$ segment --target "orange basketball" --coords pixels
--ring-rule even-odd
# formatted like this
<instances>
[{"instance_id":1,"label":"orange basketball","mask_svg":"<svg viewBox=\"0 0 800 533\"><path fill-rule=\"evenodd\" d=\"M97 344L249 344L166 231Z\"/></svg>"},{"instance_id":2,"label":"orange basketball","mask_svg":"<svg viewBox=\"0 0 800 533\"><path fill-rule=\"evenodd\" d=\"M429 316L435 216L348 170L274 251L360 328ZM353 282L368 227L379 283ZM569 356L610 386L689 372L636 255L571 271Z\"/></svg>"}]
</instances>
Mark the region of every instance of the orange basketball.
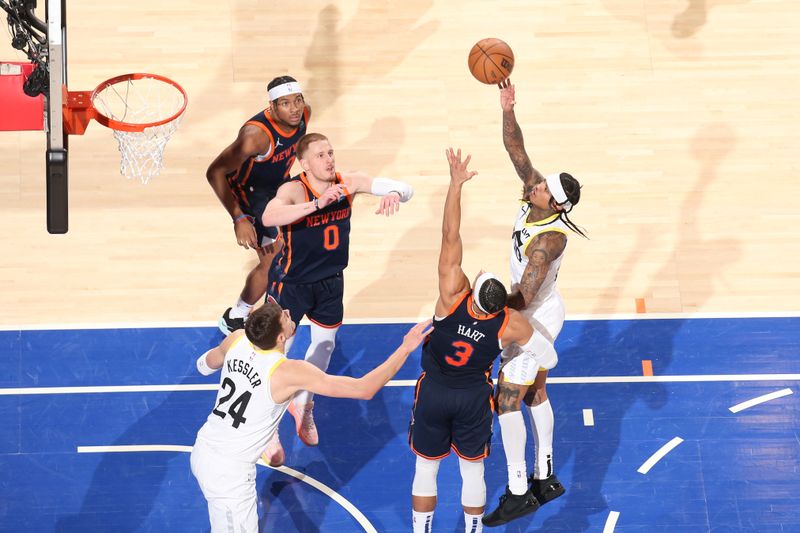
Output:
<instances>
[{"instance_id":1,"label":"orange basketball","mask_svg":"<svg viewBox=\"0 0 800 533\"><path fill-rule=\"evenodd\" d=\"M486 84L497 84L508 77L512 72L514 64L514 54L508 44L498 38L487 38L481 40L472 47L468 57L468 66L473 76L479 81Z\"/></svg>"}]
</instances>

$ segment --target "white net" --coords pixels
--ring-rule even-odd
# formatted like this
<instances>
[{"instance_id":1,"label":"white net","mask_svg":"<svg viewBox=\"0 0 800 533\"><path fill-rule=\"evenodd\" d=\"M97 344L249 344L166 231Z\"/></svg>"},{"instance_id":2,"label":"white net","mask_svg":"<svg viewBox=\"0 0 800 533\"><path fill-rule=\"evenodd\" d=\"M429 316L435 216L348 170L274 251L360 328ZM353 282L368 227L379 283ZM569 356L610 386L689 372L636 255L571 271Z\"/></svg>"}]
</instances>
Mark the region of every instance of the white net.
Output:
<instances>
[{"instance_id":1,"label":"white net","mask_svg":"<svg viewBox=\"0 0 800 533\"><path fill-rule=\"evenodd\" d=\"M186 101L185 95L174 85L155 78L144 77L140 79L126 79L109 85L96 92L93 101L94 106L98 112L127 126L158 123L173 116L182 109ZM159 174L163 166L163 157L165 146L180 124L183 112L172 120L160 125L146 127L141 131L125 131L112 124L111 128L118 143L121 156L120 173L129 178L139 178L144 185L153 177Z\"/></svg>"}]
</instances>

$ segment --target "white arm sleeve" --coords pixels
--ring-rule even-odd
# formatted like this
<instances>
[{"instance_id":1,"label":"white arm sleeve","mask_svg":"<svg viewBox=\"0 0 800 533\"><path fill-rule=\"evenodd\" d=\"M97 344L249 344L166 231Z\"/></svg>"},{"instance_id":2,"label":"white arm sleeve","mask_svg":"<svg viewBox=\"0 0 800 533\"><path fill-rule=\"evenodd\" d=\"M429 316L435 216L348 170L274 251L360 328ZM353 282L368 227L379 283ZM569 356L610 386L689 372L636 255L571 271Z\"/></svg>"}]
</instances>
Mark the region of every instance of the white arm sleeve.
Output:
<instances>
[{"instance_id":1,"label":"white arm sleeve","mask_svg":"<svg viewBox=\"0 0 800 533\"><path fill-rule=\"evenodd\" d=\"M209 350L202 354L197 360L196 364L198 372L206 376L211 375L217 371L218 369L211 368L207 363L206 357L211 350Z\"/></svg>"},{"instance_id":2,"label":"white arm sleeve","mask_svg":"<svg viewBox=\"0 0 800 533\"><path fill-rule=\"evenodd\" d=\"M535 359L538 365L542 368L549 370L555 367L558 361L558 357L553 344L541 333L535 330L528 342L521 346L523 353Z\"/></svg>"},{"instance_id":3,"label":"white arm sleeve","mask_svg":"<svg viewBox=\"0 0 800 533\"><path fill-rule=\"evenodd\" d=\"M412 198L414 191L412 186L404 182L382 177L375 177L372 182L370 193L376 196L385 196L393 192L399 193L401 203L402 202L406 202Z\"/></svg>"}]
</instances>

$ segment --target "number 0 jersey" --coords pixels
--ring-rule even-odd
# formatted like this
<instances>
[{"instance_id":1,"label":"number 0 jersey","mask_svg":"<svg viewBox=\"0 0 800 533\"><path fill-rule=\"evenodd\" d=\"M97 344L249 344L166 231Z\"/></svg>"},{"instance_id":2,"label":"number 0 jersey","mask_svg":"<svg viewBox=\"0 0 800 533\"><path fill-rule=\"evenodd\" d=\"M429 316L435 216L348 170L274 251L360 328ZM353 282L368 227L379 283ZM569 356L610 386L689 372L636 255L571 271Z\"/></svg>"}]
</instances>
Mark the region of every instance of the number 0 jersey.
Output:
<instances>
[{"instance_id":1,"label":"number 0 jersey","mask_svg":"<svg viewBox=\"0 0 800 533\"><path fill-rule=\"evenodd\" d=\"M484 318L479 318L472 312L472 291L461 296L444 318L434 317L433 323L434 329L424 344L422 352L422 366L427 376L442 384L454 388L466 388L487 383L490 374L493 361L501 352L501 337L509 319L507 308Z\"/></svg>"},{"instance_id":2,"label":"number 0 jersey","mask_svg":"<svg viewBox=\"0 0 800 533\"><path fill-rule=\"evenodd\" d=\"M287 359L283 354L275 350L262 350L252 345L244 334L228 350L223 363L219 389L214 408L197 435L197 440L231 459L255 463L265 448L268 440L277 428L289 402L277 404L273 401L270 390L271 376L275 369Z\"/></svg>"},{"instance_id":3,"label":"number 0 jersey","mask_svg":"<svg viewBox=\"0 0 800 533\"><path fill-rule=\"evenodd\" d=\"M278 270L272 281L279 283L310 283L325 279L340 273L346 268L349 258L349 240L352 196L348 195L289 225L281 227L284 240L284 246L274 264L273 271ZM291 179L302 184L307 202L317 198L323 193L314 190L309 183L304 172ZM336 172L335 183L343 184L341 175Z\"/></svg>"}]
</instances>

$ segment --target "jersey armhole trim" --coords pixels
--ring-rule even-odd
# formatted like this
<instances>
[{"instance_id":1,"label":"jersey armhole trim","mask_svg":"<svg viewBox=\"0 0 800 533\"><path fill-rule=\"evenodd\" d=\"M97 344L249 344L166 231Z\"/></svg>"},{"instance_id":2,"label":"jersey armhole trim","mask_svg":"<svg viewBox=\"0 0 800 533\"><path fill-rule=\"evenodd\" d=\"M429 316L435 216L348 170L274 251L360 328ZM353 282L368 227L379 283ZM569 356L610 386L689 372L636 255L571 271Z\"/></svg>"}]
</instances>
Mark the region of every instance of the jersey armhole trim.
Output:
<instances>
[{"instance_id":1,"label":"jersey armhole trim","mask_svg":"<svg viewBox=\"0 0 800 533\"><path fill-rule=\"evenodd\" d=\"M268 372L268 378L271 378L276 369L282 364L287 361L287 357L283 356L275 362L270 368Z\"/></svg>"},{"instance_id":2,"label":"jersey armhole trim","mask_svg":"<svg viewBox=\"0 0 800 533\"><path fill-rule=\"evenodd\" d=\"M505 311L505 316L502 324L498 332L498 343L500 348L503 349L502 340L502 336L505 330L510 318L510 313L508 308L506 306Z\"/></svg>"}]
</instances>

